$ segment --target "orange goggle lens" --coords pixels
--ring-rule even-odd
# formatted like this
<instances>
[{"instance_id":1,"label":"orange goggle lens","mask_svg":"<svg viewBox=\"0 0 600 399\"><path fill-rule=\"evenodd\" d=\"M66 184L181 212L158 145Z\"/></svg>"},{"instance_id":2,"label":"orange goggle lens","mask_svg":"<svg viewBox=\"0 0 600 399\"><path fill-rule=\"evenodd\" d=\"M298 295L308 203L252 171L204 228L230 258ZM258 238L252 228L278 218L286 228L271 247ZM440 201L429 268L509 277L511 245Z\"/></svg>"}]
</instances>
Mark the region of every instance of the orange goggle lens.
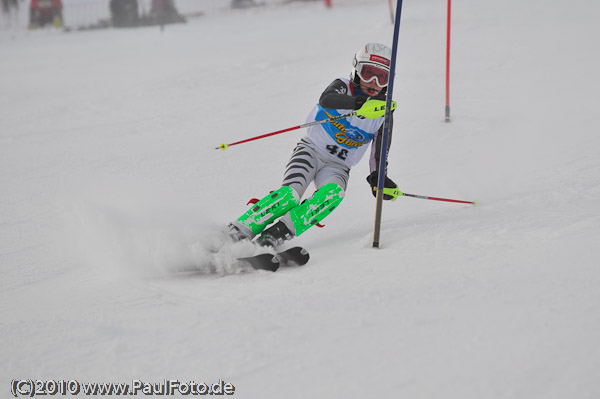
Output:
<instances>
[{"instance_id":1,"label":"orange goggle lens","mask_svg":"<svg viewBox=\"0 0 600 399\"><path fill-rule=\"evenodd\" d=\"M385 70L370 64L359 64L356 69L359 76L364 82L369 82L375 79L379 87L386 87L389 82L389 71Z\"/></svg>"}]
</instances>

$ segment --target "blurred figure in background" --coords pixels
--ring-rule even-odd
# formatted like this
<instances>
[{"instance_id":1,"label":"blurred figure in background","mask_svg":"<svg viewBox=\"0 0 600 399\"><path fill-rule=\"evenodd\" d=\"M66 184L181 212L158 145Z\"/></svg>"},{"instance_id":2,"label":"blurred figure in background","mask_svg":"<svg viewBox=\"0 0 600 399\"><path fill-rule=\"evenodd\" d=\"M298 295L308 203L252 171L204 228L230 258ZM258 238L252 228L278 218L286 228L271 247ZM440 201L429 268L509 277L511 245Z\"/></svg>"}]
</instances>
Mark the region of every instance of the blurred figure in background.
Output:
<instances>
[{"instance_id":1,"label":"blurred figure in background","mask_svg":"<svg viewBox=\"0 0 600 399\"><path fill-rule=\"evenodd\" d=\"M29 28L34 29L51 24L55 27L63 27L63 19L62 12L63 6L61 0L31 0L30 5L30 18Z\"/></svg>"},{"instance_id":2,"label":"blurred figure in background","mask_svg":"<svg viewBox=\"0 0 600 399\"><path fill-rule=\"evenodd\" d=\"M3 14L9 14L12 8L17 9L18 9L18 0L2 0L1 4L2 6L2 10Z\"/></svg>"},{"instance_id":3,"label":"blurred figure in background","mask_svg":"<svg viewBox=\"0 0 600 399\"><path fill-rule=\"evenodd\" d=\"M18 15L18 0L1 0L3 18L7 23L8 27L12 25L11 21L13 18L16 26Z\"/></svg>"},{"instance_id":4,"label":"blurred figure in background","mask_svg":"<svg viewBox=\"0 0 600 399\"><path fill-rule=\"evenodd\" d=\"M152 6L150 15L154 23L162 25L164 24L186 22L185 18L179 14L176 8L173 0L152 0Z\"/></svg>"},{"instance_id":5,"label":"blurred figure in background","mask_svg":"<svg viewBox=\"0 0 600 399\"><path fill-rule=\"evenodd\" d=\"M138 4L137 0L110 0L110 9L112 26L119 27L131 27L138 26L139 20L138 8Z\"/></svg>"}]
</instances>

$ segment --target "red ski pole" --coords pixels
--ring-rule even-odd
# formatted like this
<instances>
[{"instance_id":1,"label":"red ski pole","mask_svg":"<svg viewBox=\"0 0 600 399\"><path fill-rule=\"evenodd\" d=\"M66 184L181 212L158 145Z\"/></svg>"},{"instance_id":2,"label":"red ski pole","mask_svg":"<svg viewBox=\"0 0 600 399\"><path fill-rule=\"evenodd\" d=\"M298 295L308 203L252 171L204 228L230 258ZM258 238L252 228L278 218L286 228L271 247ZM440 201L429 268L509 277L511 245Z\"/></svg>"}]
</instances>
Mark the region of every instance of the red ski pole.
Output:
<instances>
[{"instance_id":1,"label":"red ski pole","mask_svg":"<svg viewBox=\"0 0 600 399\"><path fill-rule=\"evenodd\" d=\"M295 130L321 124L328 122L331 122L350 117L356 115L356 111L351 113L337 116L319 121L315 121L277 131L254 137L236 142L228 144L223 143L218 147L214 148L224 150L231 146L232 146L252 141Z\"/></svg>"},{"instance_id":2,"label":"red ski pole","mask_svg":"<svg viewBox=\"0 0 600 399\"><path fill-rule=\"evenodd\" d=\"M467 201L450 199L444 198L432 197L420 195L405 193L401 193L401 195L414 198L430 200L449 202L458 203L462 203L476 205L478 204L478 201Z\"/></svg>"}]
</instances>

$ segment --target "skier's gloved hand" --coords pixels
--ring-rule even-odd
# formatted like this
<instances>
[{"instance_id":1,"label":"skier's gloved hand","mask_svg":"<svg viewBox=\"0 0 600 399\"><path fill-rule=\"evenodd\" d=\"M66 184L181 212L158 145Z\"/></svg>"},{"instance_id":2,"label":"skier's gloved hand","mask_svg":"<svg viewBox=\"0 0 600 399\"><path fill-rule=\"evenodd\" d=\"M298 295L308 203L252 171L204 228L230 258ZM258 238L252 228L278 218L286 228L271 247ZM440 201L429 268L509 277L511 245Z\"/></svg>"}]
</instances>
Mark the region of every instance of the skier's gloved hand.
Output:
<instances>
[{"instance_id":1,"label":"skier's gloved hand","mask_svg":"<svg viewBox=\"0 0 600 399\"><path fill-rule=\"evenodd\" d=\"M356 116L363 117L369 119L376 119L385 116L386 101L373 99L368 99L356 112ZM396 108L397 104L395 101L392 101L392 111Z\"/></svg>"},{"instance_id":2,"label":"skier's gloved hand","mask_svg":"<svg viewBox=\"0 0 600 399\"><path fill-rule=\"evenodd\" d=\"M363 96L356 96L355 99L355 105L353 109L356 110L360 109L364 104L364 103L370 99L369 97Z\"/></svg>"},{"instance_id":3,"label":"skier's gloved hand","mask_svg":"<svg viewBox=\"0 0 600 399\"><path fill-rule=\"evenodd\" d=\"M384 193L383 200L390 200L394 201L402 194L394 181L385 175L384 188ZM378 177L378 172L374 171L368 176L366 180L370 184L372 191L373 196L376 197L377 193Z\"/></svg>"},{"instance_id":4,"label":"skier's gloved hand","mask_svg":"<svg viewBox=\"0 0 600 399\"><path fill-rule=\"evenodd\" d=\"M354 97L355 99L355 105L353 109L356 110L360 109L368 100L380 100L385 102L387 97L385 93L380 93L375 96L371 97L370 97L359 95Z\"/></svg>"},{"instance_id":5,"label":"skier's gloved hand","mask_svg":"<svg viewBox=\"0 0 600 399\"><path fill-rule=\"evenodd\" d=\"M370 99L372 99L386 101L387 97L386 93L384 93L380 92L380 93L374 96L370 97Z\"/></svg>"}]
</instances>

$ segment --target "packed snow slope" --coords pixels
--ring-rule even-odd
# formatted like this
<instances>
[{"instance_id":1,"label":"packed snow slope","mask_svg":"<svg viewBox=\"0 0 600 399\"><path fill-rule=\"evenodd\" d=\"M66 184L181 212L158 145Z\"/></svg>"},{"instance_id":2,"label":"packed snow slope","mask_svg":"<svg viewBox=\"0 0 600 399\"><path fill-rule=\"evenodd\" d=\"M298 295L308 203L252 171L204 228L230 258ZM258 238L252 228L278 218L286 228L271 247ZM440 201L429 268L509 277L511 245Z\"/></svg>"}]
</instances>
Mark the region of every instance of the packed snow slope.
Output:
<instances>
[{"instance_id":1,"label":"packed snow slope","mask_svg":"<svg viewBox=\"0 0 600 399\"><path fill-rule=\"evenodd\" d=\"M406 193L479 201L477 207L403 197L384 204L380 249L371 248L375 202L366 183L367 161L353 169L345 200L320 229L309 230L295 241L311 250L310 264L273 273L243 271L231 259L238 249L227 247L213 257L208 252L219 245L219 229L246 210L246 201L277 188L294 145L304 132L298 131L218 151L216 146L300 124L333 78L349 76L353 54L367 41L391 42L393 32L387 1L337 2L328 10L320 1L210 13L181 26L65 33L52 30L0 32L0 322L2 335L0 384L7 396L12 378L77 380L81 382L161 382L164 378L210 383L222 379L234 385L238 398L589 398L600 398L600 253L600 139L596 112L599 108L598 1L462 1L453 3L451 98L452 123L444 123L445 1L404 1L394 95L398 103L388 173Z\"/></svg>"}]
</instances>

